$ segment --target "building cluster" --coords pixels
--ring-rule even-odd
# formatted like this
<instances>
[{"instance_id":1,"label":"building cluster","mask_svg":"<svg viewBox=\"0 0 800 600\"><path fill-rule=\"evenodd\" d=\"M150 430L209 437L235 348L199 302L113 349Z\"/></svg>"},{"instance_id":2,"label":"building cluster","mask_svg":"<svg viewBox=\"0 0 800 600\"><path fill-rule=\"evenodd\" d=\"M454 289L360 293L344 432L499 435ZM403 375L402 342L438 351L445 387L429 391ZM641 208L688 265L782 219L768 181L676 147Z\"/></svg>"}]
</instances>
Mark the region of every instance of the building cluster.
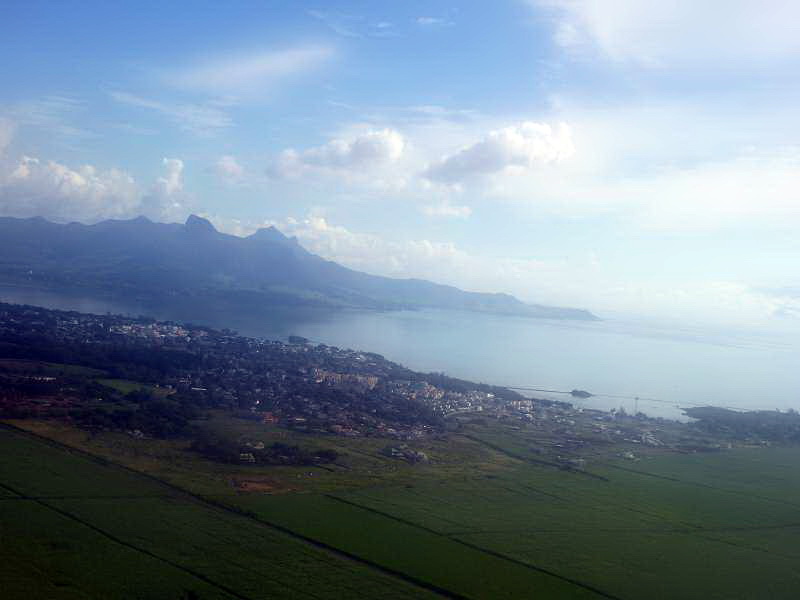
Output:
<instances>
[{"instance_id":1,"label":"building cluster","mask_svg":"<svg viewBox=\"0 0 800 600\"><path fill-rule=\"evenodd\" d=\"M441 428L444 417L453 413L496 410L503 404L494 392L469 387L468 382L413 372L376 354L311 343L293 336L293 344L245 337L230 331L112 315L92 315L0 304L0 341L18 341L32 357L50 361L56 353L63 361L102 369L113 377L130 379L171 391L179 398L192 398L197 406L227 408L242 416L303 431L330 433L345 436L379 435L404 440L417 439Z\"/></svg>"},{"instance_id":2,"label":"building cluster","mask_svg":"<svg viewBox=\"0 0 800 600\"><path fill-rule=\"evenodd\" d=\"M154 322L150 323L135 323L115 324L109 325L109 329L110 333L136 337L147 338L153 340L160 340L172 338L191 341L192 335L199 337L206 335L206 332L202 330L196 330L192 332L180 325Z\"/></svg>"},{"instance_id":3,"label":"building cluster","mask_svg":"<svg viewBox=\"0 0 800 600\"><path fill-rule=\"evenodd\" d=\"M377 436L398 440L385 451L410 462L424 462L425 458L410 453L402 442L424 438L445 428L486 419L505 420L511 428L535 432L536 451L576 469L580 465L569 463L585 450L602 446L624 447L631 456L660 448L701 452L726 447L732 440L761 445L769 441L800 442L800 414L795 412L759 411L745 413L708 407L686 410L696 422L686 424L616 411L602 412L555 401L530 399L507 389L455 379L442 374L414 372L379 355L320 344L293 335L288 343L239 336L232 331L114 315L93 315L0 303L0 416L65 417L94 428L114 428L164 436L181 434L203 408L225 409L239 417L301 431L350 437ZM290 452L278 448L268 460L297 460ZM266 450L248 447L240 452L258 456Z\"/></svg>"}]
</instances>

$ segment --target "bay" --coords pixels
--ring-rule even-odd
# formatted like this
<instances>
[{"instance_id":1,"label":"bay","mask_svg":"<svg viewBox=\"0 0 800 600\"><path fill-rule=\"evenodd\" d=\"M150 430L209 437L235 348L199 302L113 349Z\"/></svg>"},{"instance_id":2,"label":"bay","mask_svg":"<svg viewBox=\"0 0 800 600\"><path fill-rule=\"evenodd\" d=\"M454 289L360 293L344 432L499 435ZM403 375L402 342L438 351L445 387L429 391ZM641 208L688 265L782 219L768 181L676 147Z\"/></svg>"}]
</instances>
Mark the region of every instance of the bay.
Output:
<instances>
[{"instance_id":1,"label":"bay","mask_svg":"<svg viewBox=\"0 0 800 600\"><path fill-rule=\"evenodd\" d=\"M380 312L376 311L266 310L255 312L226 312L186 301L156 308L136 303L6 286L0 288L0 301L87 312L139 315L237 330L242 335L285 340L288 335L300 335L318 343L375 352L418 371L435 371L470 380L524 388L527 395L568 401L577 405L604 409L621 408L669 418L682 418L680 406L711 405L742 409L800 409L800 336L787 327L760 330L698 326L633 319L619 316L596 322L535 319L467 312L434 310ZM572 389L586 390L596 396L583 400L570 396Z\"/></svg>"}]
</instances>

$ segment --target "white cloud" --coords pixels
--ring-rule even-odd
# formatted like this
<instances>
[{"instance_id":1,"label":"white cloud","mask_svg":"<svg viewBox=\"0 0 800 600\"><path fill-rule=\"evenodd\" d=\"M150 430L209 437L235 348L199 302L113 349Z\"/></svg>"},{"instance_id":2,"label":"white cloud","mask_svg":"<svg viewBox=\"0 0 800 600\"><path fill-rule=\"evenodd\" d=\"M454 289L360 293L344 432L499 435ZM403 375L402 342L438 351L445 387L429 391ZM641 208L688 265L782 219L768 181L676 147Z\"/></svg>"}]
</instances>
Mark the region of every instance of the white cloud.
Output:
<instances>
[{"instance_id":1,"label":"white cloud","mask_svg":"<svg viewBox=\"0 0 800 600\"><path fill-rule=\"evenodd\" d=\"M39 99L19 103L12 106L6 112L18 125L35 127L46 131L51 135L59 136L63 138L73 139L90 138L96 136L91 132L82 128L74 126L72 122L77 114L83 111L85 107L83 102L73 97L57 95L50 95Z\"/></svg>"},{"instance_id":2,"label":"white cloud","mask_svg":"<svg viewBox=\"0 0 800 600\"><path fill-rule=\"evenodd\" d=\"M699 319L709 322L743 325L763 325L777 317L800 316L800 299L789 293L767 293L741 281L723 280L666 280L641 278L634 280L611 275L593 254L560 260L543 260L532 257L489 256L472 253L450 242L415 239L396 241L380 236L357 232L329 223L324 217L312 215L300 220L290 219L274 225L289 235L295 235L303 245L313 252L350 267L379 275L420 278L474 291L511 293L524 301L590 309L602 316L606 310L631 315L652 315L685 320Z\"/></svg>"},{"instance_id":3,"label":"white cloud","mask_svg":"<svg viewBox=\"0 0 800 600\"><path fill-rule=\"evenodd\" d=\"M123 104L155 111L168 119L183 130L196 135L205 136L213 135L230 126L234 123L226 112L214 106L182 103L172 104L149 99L125 92L113 91L108 94L114 100Z\"/></svg>"},{"instance_id":4,"label":"white cloud","mask_svg":"<svg viewBox=\"0 0 800 600\"><path fill-rule=\"evenodd\" d=\"M450 242L436 242L424 239L420 240L393 241L377 235L353 232L341 226L331 224L322 216L312 214L304 219L288 219L275 225L288 235L296 236L301 243L312 252L354 268L373 273L399 277L421 277L442 281L441 274L463 260L467 255Z\"/></svg>"},{"instance_id":5,"label":"white cloud","mask_svg":"<svg viewBox=\"0 0 800 600\"><path fill-rule=\"evenodd\" d=\"M175 72L167 73L164 78L165 83L173 86L221 95L230 94L238 95L261 91L273 85L281 79L314 69L330 59L335 52L328 46L310 45L300 47L235 55L216 59Z\"/></svg>"},{"instance_id":6,"label":"white cloud","mask_svg":"<svg viewBox=\"0 0 800 600\"><path fill-rule=\"evenodd\" d=\"M800 146L795 146L799 129L792 124L793 105L765 114L742 107L718 104L699 108L690 104L665 102L587 109L566 104L556 114L570 123L566 146L575 148L567 161L558 159L547 168L496 167L508 164L510 152L497 150L483 141L464 144L462 152L450 153L421 173L432 178L429 191L454 191L448 201L477 208L488 202L508 204L534 218L553 215L571 220L613 219L613 226L628 229L694 230L699 231L747 228L760 234L774 227L800 226ZM444 140L454 140L457 132L439 127L433 132L434 140L423 136L424 130L406 129L416 154L431 155L430 147ZM485 120L468 125L473 129L487 126Z\"/></svg>"},{"instance_id":7,"label":"white cloud","mask_svg":"<svg viewBox=\"0 0 800 600\"><path fill-rule=\"evenodd\" d=\"M736 228L764 232L776 227L800 226L800 147L768 148L730 148L707 152L691 146L694 135L703 136L702 128L675 142L688 145L670 149L667 135L662 135L665 124L649 126L630 116L628 128L642 127L639 135L653 140L643 140L641 145L623 128L608 127L609 123L591 125L585 122L585 131L576 124L576 137L580 143L581 152L574 160L555 169L525 174L515 177L493 178L481 191L483 198L511 202L541 214L551 214L569 218L590 218L603 214L614 217L619 225L634 229L685 231L710 231Z\"/></svg>"},{"instance_id":8,"label":"white cloud","mask_svg":"<svg viewBox=\"0 0 800 600\"><path fill-rule=\"evenodd\" d=\"M562 161L575 152L569 127L564 122L555 127L542 123L526 121L517 125L493 131L479 141L443 158L428 167L422 175L429 180L447 183L458 183L472 178L504 172L524 171L540 165Z\"/></svg>"},{"instance_id":9,"label":"white cloud","mask_svg":"<svg viewBox=\"0 0 800 600\"><path fill-rule=\"evenodd\" d=\"M175 158L164 158L162 162L164 170L164 174L156 179L149 193L142 198L141 213L157 221L172 221L181 220L188 214L187 204L191 199L184 191L184 183L183 178L184 164L182 160Z\"/></svg>"},{"instance_id":10,"label":"white cloud","mask_svg":"<svg viewBox=\"0 0 800 600\"><path fill-rule=\"evenodd\" d=\"M775 156L768 155L742 156L726 161L705 163L687 168L666 169L649 177L645 176L621 185L618 193L642 198L643 209L637 216L639 222L649 227L668 229L714 229L745 224L751 226L772 223L800 222L800 148Z\"/></svg>"},{"instance_id":11,"label":"white cloud","mask_svg":"<svg viewBox=\"0 0 800 600\"><path fill-rule=\"evenodd\" d=\"M572 49L597 51L613 60L628 61L650 66L729 65L747 63L763 63L800 57L800 4L792 0L764 0L757 2L746 0L608 0L529 0L535 8L552 11L556 19L555 40L561 45Z\"/></svg>"},{"instance_id":12,"label":"white cloud","mask_svg":"<svg viewBox=\"0 0 800 600\"><path fill-rule=\"evenodd\" d=\"M165 170L165 176L157 178L154 189L163 195L173 195L183 191L183 174L184 164L182 160L173 158L165 158L162 160Z\"/></svg>"},{"instance_id":13,"label":"white cloud","mask_svg":"<svg viewBox=\"0 0 800 600\"><path fill-rule=\"evenodd\" d=\"M245 173L244 167L240 164L234 156L226 155L218 159L214 166L214 171L222 180L229 182L235 182L241 180Z\"/></svg>"},{"instance_id":14,"label":"white cloud","mask_svg":"<svg viewBox=\"0 0 800 600\"><path fill-rule=\"evenodd\" d=\"M379 275L403 278L421 278L440 283L455 285L464 289L490 292L503 291L536 297L538 282L546 273L560 270L562 266L531 259L497 259L471 254L451 242L422 239L393 240L381 235L353 231L342 226L330 223L324 216L312 213L301 220L289 217L281 221L267 221L259 224L209 217L220 230L239 235L248 235L260 227L275 226L286 235L295 237L309 251L352 268Z\"/></svg>"},{"instance_id":15,"label":"white cloud","mask_svg":"<svg viewBox=\"0 0 800 600\"><path fill-rule=\"evenodd\" d=\"M54 161L45 161L32 157L25 156L15 161L0 161L0 215L22 217L41 216L59 222L79 221L92 222L110 218L131 218L142 214L158 221L180 220L186 216L191 196L183 190L183 160L165 158L163 162L164 174L157 178L148 193L143 195L139 185L129 173L115 168L103 170L91 165L83 165L74 169Z\"/></svg>"},{"instance_id":16,"label":"white cloud","mask_svg":"<svg viewBox=\"0 0 800 600\"><path fill-rule=\"evenodd\" d=\"M378 168L397 162L403 154L406 143L404 138L398 131L388 129L370 130L349 138L336 138L323 145L301 151L286 149L268 168L268 174L277 177L297 177L309 171L360 171Z\"/></svg>"},{"instance_id":17,"label":"white cloud","mask_svg":"<svg viewBox=\"0 0 800 600\"><path fill-rule=\"evenodd\" d=\"M43 162L36 158L23 157L14 163L6 165L0 172L0 211L3 215L21 217L42 216L61 221L81 220L86 221L130 215L139 203L139 196L135 182L130 175L117 169L102 171L90 165L84 165L74 170L54 161Z\"/></svg>"},{"instance_id":18,"label":"white cloud","mask_svg":"<svg viewBox=\"0 0 800 600\"><path fill-rule=\"evenodd\" d=\"M471 253L451 242L422 239L394 240L381 235L354 231L331 223L323 215L311 214L305 218L255 223L209 217L220 230L242 236L248 235L260 227L275 226L288 236L296 236L301 244L311 252L355 269L379 275L403 278L420 278L473 291L510 293L524 301L589 309L602 316L607 313L646 316L657 316L681 320L684 325L694 319L725 324L748 325L764 325L779 317L800 316L800 299L796 290L760 290L741 281L723 280L665 280L642 277L635 280L611 274L593 253L561 260L543 260L532 257L491 256Z\"/></svg>"}]
</instances>

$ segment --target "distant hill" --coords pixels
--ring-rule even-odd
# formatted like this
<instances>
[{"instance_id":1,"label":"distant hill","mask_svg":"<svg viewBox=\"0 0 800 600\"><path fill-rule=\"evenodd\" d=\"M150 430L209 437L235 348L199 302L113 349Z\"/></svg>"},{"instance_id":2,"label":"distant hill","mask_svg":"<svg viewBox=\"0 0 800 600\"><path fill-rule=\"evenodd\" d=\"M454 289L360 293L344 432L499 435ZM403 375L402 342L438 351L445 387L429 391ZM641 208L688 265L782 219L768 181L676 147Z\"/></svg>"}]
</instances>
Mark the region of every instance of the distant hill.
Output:
<instances>
[{"instance_id":1,"label":"distant hill","mask_svg":"<svg viewBox=\"0 0 800 600\"><path fill-rule=\"evenodd\" d=\"M142 217L130 220L110 220L91 225L77 223L57 224L38 217L28 219L0 218L0 282L40 287L55 291L79 291L111 297L145 300L156 305L164 299L180 297L221 300L232 306L307 306L385 309L441 308L546 318L592 320L597 318L586 310L527 304L507 294L476 293L417 279L397 279L371 275L353 270L308 252L293 238L289 238L273 227L265 228L243 238L218 232L208 220L192 215L183 225L156 223Z\"/></svg>"}]
</instances>

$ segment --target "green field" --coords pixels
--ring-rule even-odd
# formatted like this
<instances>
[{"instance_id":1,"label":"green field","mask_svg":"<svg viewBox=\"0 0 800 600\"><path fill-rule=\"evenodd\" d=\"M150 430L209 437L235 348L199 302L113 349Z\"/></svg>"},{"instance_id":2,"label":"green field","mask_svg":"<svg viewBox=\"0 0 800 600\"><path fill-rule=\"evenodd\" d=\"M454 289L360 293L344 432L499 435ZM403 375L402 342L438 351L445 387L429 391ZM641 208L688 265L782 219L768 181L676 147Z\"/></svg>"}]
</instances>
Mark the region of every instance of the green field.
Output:
<instances>
[{"instance_id":1,"label":"green field","mask_svg":"<svg viewBox=\"0 0 800 600\"><path fill-rule=\"evenodd\" d=\"M395 486L374 486L306 497L300 502L284 496L246 496L235 500L263 518L403 570L473 597L527 597L525 590L543 589L536 569L615 598L720 598L796 598L800 592L800 500L798 496L800 448L742 449L718 454L658 456L637 462L620 461L594 465L591 475L521 463L502 474ZM380 539L399 540L394 552L380 545ZM572 597L578 589L562 589L558 596ZM500 573L507 569L499 579L485 577L485 573ZM365 523L362 529L341 524Z\"/></svg>"},{"instance_id":2,"label":"green field","mask_svg":"<svg viewBox=\"0 0 800 600\"><path fill-rule=\"evenodd\" d=\"M389 598L419 598L429 594L424 588L356 561L310 544L247 517L200 502L189 495L123 469L103 464L6 429L0 429L0 553L0 579L3 583L2 598L190 598L352 598L362 596Z\"/></svg>"},{"instance_id":3,"label":"green field","mask_svg":"<svg viewBox=\"0 0 800 600\"><path fill-rule=\"evenodd\" d=\"M137 382L123 379L117 379L99 378L101 379L96 379L97 383L116 390L124 394L127 394L134 391L147 391L161 396L165 396L169 394L171 390Z\"/></svg>"},{"instance_id":4,"label":"green field","mask_svg":"<svg viewBox=\"0 0 800 600\"><path fill-rule=\"evenodd\" d=\"M0 361L0 371L7 371L17 373L23 373L49 376L101 377L107 374L105 371L82 366L59 363L54 363L32 360L2 358Z\"/></svg>"},{"instance_id":5,"label":"green field","mask_svg":"<svg viewBox=\"0 0 800 600\"><path fill-rule=\"evenodd\" d=\"M62 439L190 490L196 497L112 464L103 464L23 434L0 429L0 519L3 529L3 578L18 597L130 597L126 590L137 589L140 597L179 597L190 589L203 598L235 594L249 598L304 597L421 597L427 594L470 598L765 599L797 598L800 583L800 448L745 448L706 454L658 454L635 461L618 459L606 452L589 463L585 471L567 471L540 464L522 432L491 425L423 443L434 459L430 465L412 465L380 456L381 440L314 437L306 443L330 444L342 452L342 460L328 470L305 467L253 467L209 463L184 450L176 443L137 440L113 434ZM278 436L294 442L297 435L256 424L231 422L224 425L247 435ZM234 481L245 478L272 484L259 492L242 493ZM103 554L104 579L92 570Z\"/></svg>"}]
</instances>

